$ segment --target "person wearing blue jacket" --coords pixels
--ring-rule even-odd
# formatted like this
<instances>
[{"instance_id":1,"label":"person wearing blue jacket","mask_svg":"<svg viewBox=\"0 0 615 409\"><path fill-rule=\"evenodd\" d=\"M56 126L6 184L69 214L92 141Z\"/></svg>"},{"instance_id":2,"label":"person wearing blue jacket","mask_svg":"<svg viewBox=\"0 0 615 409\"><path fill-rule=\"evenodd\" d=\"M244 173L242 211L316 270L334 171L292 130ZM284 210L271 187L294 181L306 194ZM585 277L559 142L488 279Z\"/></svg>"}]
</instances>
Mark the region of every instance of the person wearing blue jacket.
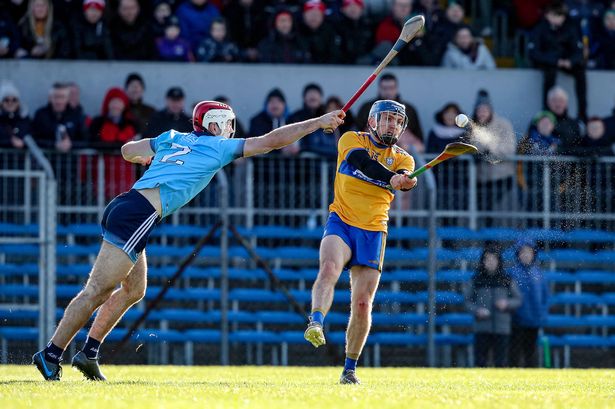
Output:
<instances>
[{"instance_id":1,"label":"person wearing blue jacket","mask_svg":"<svg viewBox=\"0 0 615 409\"><path fill-rule=\"evenodd\" d=\"M182 36L190 42L194 52L204 39L209 37L210 27L214 19L220 16L218 8L207 0L188 0L181 4L176 11L176 15L179 19Z\"/></svg>"},{"instance_id":2,"label":"person wearing blue jacket","mask_svg":"<svg viewBox=\"0 0 615 409\"><path fill-rule=\"evenodd\" d=\"M537 247L535 241L528 239L520 239L516 245L516 263L510 271L510 275L517 284L522 295L522 303L513 316L513 325L511 337L510 365L520 367L537 367L537 341L539 329L543 326L547 318L549 291L547 281L542 271L537 264Z\"/></svg>"}]
</instances>

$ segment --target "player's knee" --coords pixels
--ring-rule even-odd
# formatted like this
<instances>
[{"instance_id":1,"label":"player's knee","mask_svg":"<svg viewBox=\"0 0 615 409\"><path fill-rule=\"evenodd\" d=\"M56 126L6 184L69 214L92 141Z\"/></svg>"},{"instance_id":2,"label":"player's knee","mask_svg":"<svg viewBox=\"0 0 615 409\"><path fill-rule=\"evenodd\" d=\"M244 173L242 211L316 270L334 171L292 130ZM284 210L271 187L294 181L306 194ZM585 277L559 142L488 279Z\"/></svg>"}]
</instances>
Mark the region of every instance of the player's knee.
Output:
<instances>
[{"instance_id":1,"label":"player's knee","mask_svg":"<svg viewBox=\"0 0 615 409\"><path fill-rule=\"evenodd\" d=\"M105 302L111 295L113 291L113 288L106 289L91 285L87 285L81 292L79 296L83 298L92 304L97 307Z\"/></svg>"},{"instance_id":2,"label":"player's knee","mask_svg":"<svg viewBox=\"0 0 615 409\"><path fill-rule=\"evenodd\" d=\"M371 314L372 308L372 303L371 298L367 295L357 297L352 307L353 313L360 318L367 318Z\"/></svg>"},{"instance_id":3,"label":"player's knee","mask_svg":"<svg viewBox=\"0 0 615 409\"><path fill-rule=\"evenodd\" d=\"M334 261L323 261L320 268L319 277L322 280L336 282L339 276L339 268Z\"/></svg>"},{"instance_id":4,"label":"player's knee","mask_svg":"<svg viewBox=\"0 0 615 409\"><path fill-rule=\"evenodd\" d=\"M146 290L146 286L144 284L142 285L124 286L122 287L127 293L130 302L135 303L139 301L144 298Z\"/></svg>"}]
</instances>

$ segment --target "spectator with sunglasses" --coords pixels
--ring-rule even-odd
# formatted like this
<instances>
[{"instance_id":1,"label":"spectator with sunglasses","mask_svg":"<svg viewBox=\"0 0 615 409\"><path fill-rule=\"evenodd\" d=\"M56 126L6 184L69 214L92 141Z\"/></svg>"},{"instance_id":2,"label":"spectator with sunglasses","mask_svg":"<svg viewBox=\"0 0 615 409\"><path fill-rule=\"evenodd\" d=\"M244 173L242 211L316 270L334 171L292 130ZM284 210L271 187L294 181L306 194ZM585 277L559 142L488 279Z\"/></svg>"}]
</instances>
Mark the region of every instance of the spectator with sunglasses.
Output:
<instances>
[{"instance_id":1,"label":"spectator with sunglasses","mask_svg":"<svg viewBox=\"0 0 615 409\"><path fill-rule=\"evenodd\" d=\"M0 147L22 149L25 145L23 140L24 136L29 134L31 126L31 121L24 106L20 101L20 95L18 89L10 82L3 82L0 86Z\"/></svg>"}]
</instances>

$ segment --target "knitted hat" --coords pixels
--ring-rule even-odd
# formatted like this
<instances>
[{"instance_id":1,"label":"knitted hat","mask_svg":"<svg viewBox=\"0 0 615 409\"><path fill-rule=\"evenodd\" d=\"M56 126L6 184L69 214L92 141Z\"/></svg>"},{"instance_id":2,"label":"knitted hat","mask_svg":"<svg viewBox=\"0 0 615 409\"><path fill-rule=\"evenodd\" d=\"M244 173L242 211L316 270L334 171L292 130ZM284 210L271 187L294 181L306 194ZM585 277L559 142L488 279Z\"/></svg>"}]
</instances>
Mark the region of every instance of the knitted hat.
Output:
<instances>
[{"instance_id":1,"label":"knitted hat","mask_svg":"<svg viewBox=\"0 0 615 409\"><path fill-rule=\"evenodd\" d=\"M105 0L84 0L83 5L83 9L84 11L91 7L94 7L102 11L104 10L105 6Z\"/></svg>"},{"instance_id":2,"label":"knitted hat","mask_svg":"<svg viewBox=\"0 0 615 409\"><path fill-rule=\"evenodd\" d=\"M541 119L546 118L547 118L555 125L557 124L557 120L554 114L549 111L543 110L545 111L539 111L534 117L532 121L532 124L536 125Z\"/></svg>"},{"instance_id":3,"label":"knitted hat","mask_svg":"<svg viewBox=\"0 0 615 409\"><path fill-rule=\"evenodd\" d=\"M9 96L15 97L20 100L20 95L19 91L15 85L11 82L7 81L3 81L0 85L0 99L2 99Z\"/></svg>"},{"instance_id":4,"label":"knitted hat","mask_svg":"<svg viewBox=\"0 0 615 409\"><path fill-rule=\"evenodd\" d=\"M320 12L324 13L326 8L324 3L320 0L309 0L303 4L303 12L305 12L316 9L322 11Z\"/></svg>"},{"instance_id":5,"label":"knitted hat","mask_svg":"<svg viewBox=\"0 0 615 409\"><path fill-rule=\"evenodd\" d=\"M481 105L486 105L492 110L494 109L493 108L489 94L486 90L482 89L478 91L474 110L476 111L477 108Z\"/></svg>"}]
</instances>

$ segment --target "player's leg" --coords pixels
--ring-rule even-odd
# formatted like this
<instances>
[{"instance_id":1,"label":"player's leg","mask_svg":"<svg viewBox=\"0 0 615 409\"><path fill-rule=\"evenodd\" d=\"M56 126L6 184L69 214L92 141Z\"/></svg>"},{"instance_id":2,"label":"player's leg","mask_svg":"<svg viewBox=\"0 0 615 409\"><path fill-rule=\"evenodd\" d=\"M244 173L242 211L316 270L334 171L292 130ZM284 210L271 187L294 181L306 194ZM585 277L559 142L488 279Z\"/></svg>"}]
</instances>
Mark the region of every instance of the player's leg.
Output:
<instances>
[{"instance_id":1,"label":"player's leg","mask_svg":"<svg viewBox=\"0 0 615 409\"><path fill-rule=\"evenodd\" d=\"M99 369L98 360L98 354L100 345L130 307L139 301L144 297L146 289L147 265L145 250L139 257L137 262L128 275L122 282L121 287L115 290L111 296L99 309L86 341L82 350L75 355L72 360L72 365L82 372L87 379L94 380L107 380Z\"/></svg>"},{"instance_id":2,"label":"player's leg","mask_svg":"<svg viewBox=\"0 0 615 409\"><path fill-rule=\"evenodd\" d=\"M62 354L75 335L87 322L93 312L109 298L117 285L124 280L133 266L133 262L123 251L104 240L88 280L84 288L69 304L51 340L46 348L34 355L33 361L46 380L60 380L60 363Z\"/></svg>"},{"instance_id":3,"label":"player's leg","mask_svg":"<svg viewBox=\"0 0 615 409\"><path fill-rule=\"evenodd\" d=\"M322 329L324 322L324 318L332 305L335 286L346 263L350 260L351 254L350 248L338 235L328 235L323 238L320 247L320 253L319 272L312 290L312 312L309 325L304 334L306 340L310 341L316 348L326 343Z\"/></svg>"},{"instance_id":4,"label":"player's leg","mask_svg":"<svg viewBox=\"0 0 615 409\"><path fill-rule=\"evenodd\" d=\"M380 275L379 271L370 267L364 266L354 266L351 270L351 313L346 335L346 360L343 375L342 373L341 383L359 383L355 375L356 364L362 351L368 336L371 325L371 314L374 297L379 283Z\"/></svg>"}]
</instances>

